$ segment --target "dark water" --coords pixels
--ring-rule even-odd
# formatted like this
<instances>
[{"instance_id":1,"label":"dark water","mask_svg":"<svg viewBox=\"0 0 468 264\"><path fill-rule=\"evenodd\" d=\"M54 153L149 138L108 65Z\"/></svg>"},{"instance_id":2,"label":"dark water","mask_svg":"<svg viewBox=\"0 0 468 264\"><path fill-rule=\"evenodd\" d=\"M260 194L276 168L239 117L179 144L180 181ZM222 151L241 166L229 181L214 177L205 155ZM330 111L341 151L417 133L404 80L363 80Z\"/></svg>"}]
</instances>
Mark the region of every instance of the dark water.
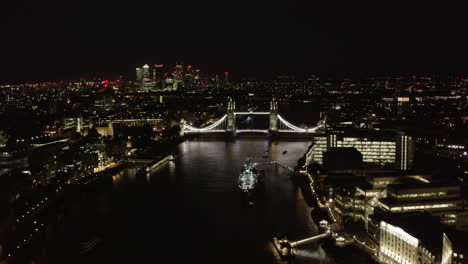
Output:
<instances>
[{"instance_id":1,"label":"dark water","mask_svg":"<svg viewBox=\"0 0 468 264\"><path fill-rule=\"evenodd\" d=\"M180 156L173 162L169 162L157 169L148 176L137 176L134 169L129 169L124 173L114 176L114 185L110 200L102 206L110 208L110 217L105 218L102 230L97 235L103 240L96 249L84 256L81 261L99 263L266 263L276 263L277 259L271 246L270 241L274 232L281 232L293 240L315 234L317 230L310 217L310 209L303 199L300 189L291 181L289 172L277 166L263 168L266 176L264 190L258 192L249 199L255 203L251 205L237 187L237 179L241 166L247 157L252 157L255 161L277 160L294 167L298 158L304 154L310 142L284 142L270 143L266 140L239 140L234 142L198 141L183 142L179 147ZM319 243L300 250L300 255L295 259L295 263L350 263L348 259L325 252ZM269 159L262 158L265 149L269 149ZM362 260L353 263L364 263Z\"/></svg>"}]
</instances>

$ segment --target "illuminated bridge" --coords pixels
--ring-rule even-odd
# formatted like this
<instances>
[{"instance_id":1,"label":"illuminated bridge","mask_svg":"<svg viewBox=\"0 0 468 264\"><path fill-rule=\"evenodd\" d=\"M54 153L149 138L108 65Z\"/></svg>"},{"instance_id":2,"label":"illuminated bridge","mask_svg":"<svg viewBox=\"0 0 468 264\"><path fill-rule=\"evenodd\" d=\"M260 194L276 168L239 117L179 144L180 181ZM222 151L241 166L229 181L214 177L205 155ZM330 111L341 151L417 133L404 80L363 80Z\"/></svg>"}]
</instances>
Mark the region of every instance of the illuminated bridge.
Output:
<instances>
[{"instance_id":1,"label":"illuminated bridge","mask_svg":"<svg viewBox=\"0 0 468 264\"><path fill-rule=\"evenodd\" d=\"M226 132L235 134L252 132L257 133L271 134L274 133L297 133L306 134L315 133L317 129L318 129L324 125L324 121L320 121L315 127L306 129L295 126L283 118L278 112L278 107L277 102L273 99L270 104L270 112L256 112L252 111L248 112L243 112L235 111L235 103L230 98L228 105L227 114L222 117L211 125L201 128L195 127L188 124L182 120L181 123L182 133L194 133L198 134ZM241 115L269 115L269 129L238 129L236 125L236 117Z\"/></svg>"}]
</instances>

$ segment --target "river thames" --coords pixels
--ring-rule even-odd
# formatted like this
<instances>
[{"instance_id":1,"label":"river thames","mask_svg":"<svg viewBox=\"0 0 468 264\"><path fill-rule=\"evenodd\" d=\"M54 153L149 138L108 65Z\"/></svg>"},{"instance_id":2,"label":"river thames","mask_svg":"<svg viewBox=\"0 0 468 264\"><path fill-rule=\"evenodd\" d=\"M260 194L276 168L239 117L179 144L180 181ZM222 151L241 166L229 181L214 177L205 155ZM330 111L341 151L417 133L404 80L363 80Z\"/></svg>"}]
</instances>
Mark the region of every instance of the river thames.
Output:
<instances>
[{"instance_id":1,"label":"river thames","mask_svg":"<svg viewBox=\"0 0 468 264\"><path fill-rule=\"evenodd\" d=\"M180 263L277 263L279 259L270 242L274 232L280 232L292 240L304 238L317 233L317 227L313 224L310 214L311 209L304 200L299 187L291 181L291 173L279 166L261 167L265 172L265 186L248 200L238 189L237 182L240 169L246 159L250 157L255 161L277 160L293 167L310 146L310 141L299 141L271 142L259 139L242 139L231 142L215 141L186 141L178 146L178 155L175 161L168 162L147 175L136 175L136 169L131 168L113 177L113 188L100 199L98 212L103 211L98 218L101 223L94 226L91 236L98 237L100 242L96 249L81 256L79 261L101 263L157 263L161 262ZM346 249L346 256L332 247L322 247L323 241L301 248L293 263L350 263L350 258L354 259L353 263L368 263L368 257L356 249Z\"/></svg>"}]
</instances>

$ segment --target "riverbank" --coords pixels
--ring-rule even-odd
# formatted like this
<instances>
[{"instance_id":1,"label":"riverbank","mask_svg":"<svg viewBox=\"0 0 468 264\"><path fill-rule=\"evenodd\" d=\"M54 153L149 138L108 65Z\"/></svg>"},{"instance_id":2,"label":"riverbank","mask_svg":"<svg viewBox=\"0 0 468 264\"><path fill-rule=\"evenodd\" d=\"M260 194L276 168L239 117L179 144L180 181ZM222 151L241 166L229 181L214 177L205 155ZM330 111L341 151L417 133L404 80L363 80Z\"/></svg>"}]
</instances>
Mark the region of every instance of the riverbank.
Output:
<instances>
[{"instance_id":1,"label":"riverbank","mask_svg":"<svg viewBox=\"0 0 468 264\"><path fill-rule=\"evenodd\" d=\"M13 231L10 235L10 240L1 248L4 254L0 261L1 264L8 263L53 263L56 256L62 254L59 252L69 250L65 245L65 240L69 225L65 226L65 212L69 206L72 200L80 200L83 193L92 193L95 189L100 188L101 182L112 183L111 176L123 169L125 165L120 162L113 162L103 166L97 167L73 176L66 180L59 180L45 192L41 193L36 200L28 203L29 207L17 215L16 220L11 228Z\"/></svg>"},{"instance_id":2,"label":"riverbank","mask_svg":"<svg viewBox=\"0 0 468 264\"><path fill-rule=\"evenodd\" d=\"M375 254L377 251L376 247L369 246L363 239L359 240L360 232L350 232L350 230L345 230L342 224L338 221L336 216L329 203L323 198L321 198L317 188L318 181L311 166L313 164L312 155L312 150L313 144L308 147L308 148L306 153L298 160L298 166L296 169L297 172L295 180L299 185L306 201L308 201L313 209L311 213L312 220L316 223L324 219L330 223L338 225L344 236L350 237L349 242L354 247L354 251L358 250L362 254L366 254L368 257L368 263L378 263L375 259ZM327 247L325 249L330 251L334 251L338 248L330 243L326 243ZM357 253L350 249L348 245L344 247L340 247L340 251L346 250L353 253L350 255L354 255Z\"/></svg>"}]
</instances>

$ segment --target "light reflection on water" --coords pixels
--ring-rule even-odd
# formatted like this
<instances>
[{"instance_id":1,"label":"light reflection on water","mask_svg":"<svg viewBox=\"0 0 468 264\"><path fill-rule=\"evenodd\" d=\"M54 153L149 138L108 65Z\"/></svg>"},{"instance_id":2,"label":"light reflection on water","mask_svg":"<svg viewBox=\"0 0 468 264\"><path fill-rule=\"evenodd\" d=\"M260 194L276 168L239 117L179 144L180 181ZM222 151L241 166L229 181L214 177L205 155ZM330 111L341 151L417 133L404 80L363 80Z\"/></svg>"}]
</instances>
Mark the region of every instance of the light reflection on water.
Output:
<instances>
[{"instance_id":1,"label":"light reflection on water","mask_svg":"<svg viewBox=\"0 0 468 264\"><path fill-rule=\"evenodd\" d=\"M335 262L327 255L327 254L324 249L320 246L319 246L314 249L298 249L295 251L296 257L295 256L296 260L295 263L314 263L327 264L331 264Z\"/></svg>"},{"instance_id":2,"label":"light reflection on water","mask_svg":"<svg viewBox=\"0 0 468 264\"><path fill-rule=\"evenodd\" d=\"M131 218L140 226L150 226L141 231L144 237L133 237L135 246L139 243L148 244L147 240L161 235L164 230L171 233L168 238L177 238L177 248L182 248L188 257L173 261L177 263L218 261L232 263L272 263L275 259L271 251L265 249L275 232L281 232L294 241L317 233L317 227L311 222L310 209L304 200L301 191L290 179L290 173L276 166L260 168L265 171L265 190L255 193L254 197L246 197L238 190L237 182L240 169L245 160L250 156L255 161L267 161L263 156L268 149L269 159L279 161L293 167L309 146L310 141L280 142L270 142L266 140L237 140L233 142L213 141L187 141L179 145L179 152L175 161L168 162L151 172L149 176L138 177L134 168L127 171L125 179L114 182L114 192L125 194L124 202L147 206L140 210L128 209L118 203L114 203L114 207L120 208L124 217L128 215L127 211L132 210ZM295 263L334 263L322 248L314 244L299 250ZM128 226L123 227L116 225L120 229L130 229L129 233L136 232L126 219L122 221ZM167 223L160 218L164 210ZM253 206L245 201L254 201ZM167 251L171 251L170 245L163 245L168 247ZM158 221L165 224L156 226ZM131 250L127 254L133 256Z\"/></svg>"}]
</instances>

